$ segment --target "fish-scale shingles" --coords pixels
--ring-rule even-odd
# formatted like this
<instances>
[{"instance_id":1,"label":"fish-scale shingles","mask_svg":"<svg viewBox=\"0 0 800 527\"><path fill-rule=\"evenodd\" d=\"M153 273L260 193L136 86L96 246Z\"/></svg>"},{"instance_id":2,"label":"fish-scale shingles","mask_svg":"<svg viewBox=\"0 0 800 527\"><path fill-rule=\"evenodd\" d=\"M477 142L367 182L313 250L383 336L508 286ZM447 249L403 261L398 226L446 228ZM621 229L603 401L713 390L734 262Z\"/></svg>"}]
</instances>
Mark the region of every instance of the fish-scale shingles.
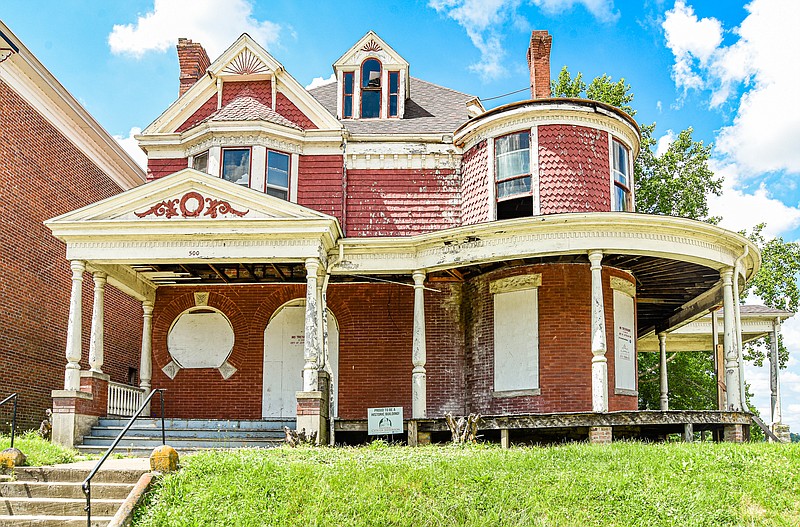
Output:
<instances>
[{"instance_id":1,"label":"fish-scale shingles","mask_svg":"<svg viewBox=\"0 0 800 527\"><path fill-rule=\"evenodd\" d=\"M462 224L472 224L484 222L489 220L488 172L487 141L483 140L465 152L462 158Z\"/></svg>"},{"instance_id":2,"label":"fish-scale shingles","mask_svg":"<svg viewBox=\"0 0 800 527\"><path fill-rule=\"evenodd\" d=\"M540 205L542 214L551 214L571 212L594 212L610 210L610 177L608 139L607 132L574 125L546 125L538 127Z\"/></svg>"}]
</instances>

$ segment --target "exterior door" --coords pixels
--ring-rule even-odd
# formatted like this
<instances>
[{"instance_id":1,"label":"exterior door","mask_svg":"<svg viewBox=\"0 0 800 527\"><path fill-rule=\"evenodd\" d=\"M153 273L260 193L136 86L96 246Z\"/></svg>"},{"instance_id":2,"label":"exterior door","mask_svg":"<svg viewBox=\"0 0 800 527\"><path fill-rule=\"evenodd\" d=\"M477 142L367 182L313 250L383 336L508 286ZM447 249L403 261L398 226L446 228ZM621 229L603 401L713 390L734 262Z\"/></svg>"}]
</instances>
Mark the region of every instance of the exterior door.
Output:
<instances>
[{"instance_id":1,"label":"exterior door","mask_svg":"<svg viewBox=\"0 0 800 527\"><path fill-rule=\"evenodd\" d=\"M264 340L264 353L262 414L263 418L296 418L296 392L301 391L303 386L304 347L305 305L299 303L282 307L270 321L265 331ZM338 325L329 311L328 320L329 359L333 374L333 390L334 402L337 398L338 356Z\"/></svg>"}]
</instances>

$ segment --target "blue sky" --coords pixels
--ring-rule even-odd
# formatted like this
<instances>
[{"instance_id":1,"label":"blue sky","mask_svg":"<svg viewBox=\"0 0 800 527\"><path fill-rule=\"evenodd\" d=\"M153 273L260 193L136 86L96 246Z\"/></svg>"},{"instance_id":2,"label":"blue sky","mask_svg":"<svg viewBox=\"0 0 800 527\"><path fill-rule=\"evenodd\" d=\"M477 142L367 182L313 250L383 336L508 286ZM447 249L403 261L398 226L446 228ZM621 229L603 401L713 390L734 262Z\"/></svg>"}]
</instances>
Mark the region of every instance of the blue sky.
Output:
<instances>
[{"instance_id":1,"label":"blue sky","mask_svg":"<svg viewBox=\"0 0 800 527\"><path fill-rule=\"evenodd\" d=\"M4 0L0 16L22 41L103 126L130 148L133 144L131 132L147 126L178 96L177 37L187 37L206 45L212 60L245 31L267 48L301 84L332 75L331 64L370 28L410 62L412 75L486 99L528 87L525 53L531 29L547 29L553 36L551 63L554 77L564 64L588 80L603 73L626 79L636 97L633 105L640 123L657 123L656 135L665 146L672 135L691 125L696 139L715 144L713 169L725 177L724 196L711 200L712 214L723 216L723 225L736 231L767 221L767 234L800 239L800 117L795 92L800 83L800 3L795 0L708 1L694 0L421 0L407 2L202 0L127 0L121 3L97 0ZM800 361L794 359L784 377L785 420L800 432ZM785 324L785 336L795 357L800 357L800 321ZM764 371L748 370L756 390L766 394ZM528 97L525 92L484 103L488 107ZM758 406L764 410L769 404L759 395Z\"/></svg>"}]
</instances>

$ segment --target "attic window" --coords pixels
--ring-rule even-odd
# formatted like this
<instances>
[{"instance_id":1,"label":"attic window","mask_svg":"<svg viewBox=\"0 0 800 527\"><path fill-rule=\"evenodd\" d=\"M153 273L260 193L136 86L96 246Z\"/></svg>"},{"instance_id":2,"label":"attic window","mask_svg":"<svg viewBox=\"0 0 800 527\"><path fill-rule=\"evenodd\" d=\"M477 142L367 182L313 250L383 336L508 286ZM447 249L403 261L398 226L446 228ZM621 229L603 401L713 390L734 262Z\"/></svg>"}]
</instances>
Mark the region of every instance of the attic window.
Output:
<instances>
[{"instance_id":1,"label":"attic window","mask_svg":"<svg viewBox=\"0 0 800 527\"><path fill-rule=\"evenodd\" d=\"M250 148L231 148L229 149L223 149L222 156L222 178L228 181L245 186L249 186L250 162Z\"/></svg>"},{"instance_id":2,"label":"attic window","mask_svg":"<svg viewBox=\"0 0 800 527\"><path fill-rule=\"evenodd\" d=\"M267 154L267 165L266 192L267 194L281 199L288 200L289 196L289 155L282 153L269 150Z\"/></svg>"},{"instance_id":3,"label":"attic window","mask_svg":"<svg viewBox=\"0 0 800 527\"><path fill-rule=\"evenodd\" d=\"M193 166L192 168L198 171L206 173L208 172L208 151L195 155L193 159Z\"/></svg>"},{"instance_id":4,"label":"attic window","mask_svg":"<svg viewBox=\"0 0 800 527\"><path fill-rule=\"evenodd\" d=\"M389 101L388 113L389 117L397 117L398 115L399 80L399 72L393 71L389 73Z\"/></svg>"},{"instance_id":5,"label":"attic window","mask_svg":"<svg viewBox=\"0 0 800 527\"><path fill-rule=\"evenodd\" d=\"M366 59L362 65L361 70L361 118L380 118L381 94L381 63L376 59Z\"/></svg>"},{"instance_id":6,"label":"attic window","mask_svg":"<svg viewBox=\"0 0 800 527\"><path fill-rule=\"evenodd\" d=\"M354 83L354 72L345 72L343 75L343 118L353 118L353 105Z\"/></svg>"}]
</instances>

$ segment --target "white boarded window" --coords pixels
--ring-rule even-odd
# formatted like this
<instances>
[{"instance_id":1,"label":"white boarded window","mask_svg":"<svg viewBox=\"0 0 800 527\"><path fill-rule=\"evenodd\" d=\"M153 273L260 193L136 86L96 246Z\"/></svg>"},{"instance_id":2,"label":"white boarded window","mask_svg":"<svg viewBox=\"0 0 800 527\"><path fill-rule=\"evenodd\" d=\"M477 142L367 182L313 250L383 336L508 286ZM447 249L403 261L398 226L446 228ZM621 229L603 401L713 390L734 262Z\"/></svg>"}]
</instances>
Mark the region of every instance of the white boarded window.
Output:
<instances>
[{"instance_id":1,"label":"white boarded window","mask_svg":"<svg viewBox=\"0 0 800 527\"><path fill-rule=\"evenodd\" d=\"M626 292L619 290L614 290L613 295L614 317L614 330L615 340L614 344L615 356L615 387L617 393L636 395L636 364L634 314L634 298Z\"/></svg>"},{"instance_id":2,"label":"white boarded window","mask_svg":"<svg viewBox=\"0 0 800 527\"><path fill-rule=\"evenodd\" d=\"M536 287L540 284L540 275L528 275L495 281L491 286L494 302L494 387L495 395L527 395L533 395L539 388L538 361L538 291Z\"/></svg>"}]
</instances>

